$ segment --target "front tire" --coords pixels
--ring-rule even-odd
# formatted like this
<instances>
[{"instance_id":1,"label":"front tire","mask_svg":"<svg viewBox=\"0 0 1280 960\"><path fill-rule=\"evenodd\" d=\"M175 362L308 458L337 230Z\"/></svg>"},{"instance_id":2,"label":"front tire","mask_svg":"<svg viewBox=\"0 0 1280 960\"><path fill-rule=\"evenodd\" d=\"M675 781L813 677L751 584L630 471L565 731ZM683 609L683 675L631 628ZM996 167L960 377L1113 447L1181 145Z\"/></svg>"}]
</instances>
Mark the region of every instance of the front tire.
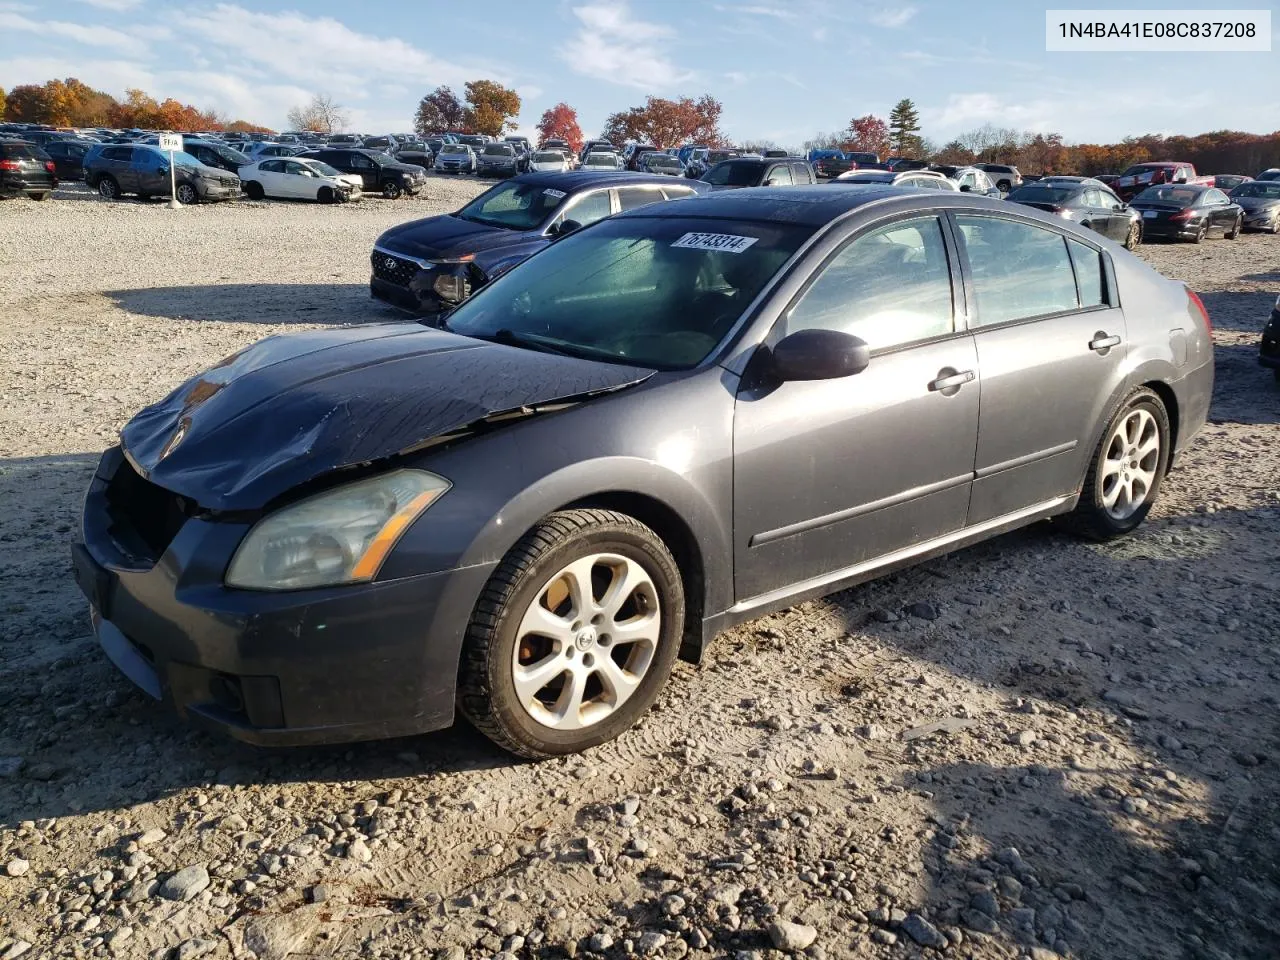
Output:
<instances>
[{"instance_id":1,"label":"front tire","mask_svg":"<svg viewBox=\"0 0 1280 960\"><path fill-rule=\"evenodd\" d=\"M633 725L650 708L669 676L683 633L685 604L680 571L664 543L652 530L627 515L596 508L552 513L521 538L495 570L478 601L465 637L458 686L458 706L471 723L498 745L525 758L546 758L579 752L613 739Z\"/></svg>"},{"instance_id":2,"label":"front tire","mask_svg":"<svg viewBox=\"0 0 1280 960\"><path fill-rule=\"evenodd\" d=\"M199 202L199 196L195 187L189 183L179 183L176 187L175 195L178 202L183 205L193 205Z\"/></svg>"},{"instance_id":3,"label":"front tire","mask_svg":"<svg viewBox=\"0 0 1280 960\"><path fill-rule=\"evenodd\" d=\"M115 200L119 198L120 192L117 182L111 176L103 176L98 181L96 185L97 191L102 198L109 200Z\"/></svg>"},{"instance_id":4,"label":"front tire","mask_svg":"<svg viewBox=\"0 0 1280 960\"><path fill-rule=\"evenodd\" d=\"M1063 519L1073 531L1088 538L1102 540L1124 535L1139 527L1154 504L1167 468L1171 441L1168 413L1160 397L1148 388L1140 388L1130 395L1111 419L1095 452L1076 509Z\"/></svg>"},{"instance_id":5,"label":"front tire","mask_svg":"<svg viewBox=\"0 0 1280 960\"><path fill-rule=\"evenodd\" d=\"M1224 234L1224 239L1233 240L1239 236L1242 226L1242 218L1237 218L1231 230Z\"/></svg>"},{"instance_id":6,"label":"front tire","mask_svg":"<svg viewBox=\"0 0 1280 960\"><path fill-rule=\"evenodd\" d=\"M331 204L336 202L336 195L331 187L325 186L320 188L317 194L317 201L326 204Z\"/></svg>"},{"instance_id":7,"label":"front tire","mask_svg":"<svg viewBox=\"0 0 1280 960\"><path fill-rule=\"evenodd\" d=\"M1141 230L1140 223L1135 221L1130 226L1124 242L1125 249L1132 250L1136 248L1141 242Z\"/></svg>"},{"instance_id":8,"label":"front tire","mask_svg":"<svg viewBox=\"0 0 1280 960\"><path fill-rule=\"evenodd\" d=\"M382 183L382 197L392 200L397 199L402 195L402 188L397 182L388 180Z\"/></svg>"}]
</instances>

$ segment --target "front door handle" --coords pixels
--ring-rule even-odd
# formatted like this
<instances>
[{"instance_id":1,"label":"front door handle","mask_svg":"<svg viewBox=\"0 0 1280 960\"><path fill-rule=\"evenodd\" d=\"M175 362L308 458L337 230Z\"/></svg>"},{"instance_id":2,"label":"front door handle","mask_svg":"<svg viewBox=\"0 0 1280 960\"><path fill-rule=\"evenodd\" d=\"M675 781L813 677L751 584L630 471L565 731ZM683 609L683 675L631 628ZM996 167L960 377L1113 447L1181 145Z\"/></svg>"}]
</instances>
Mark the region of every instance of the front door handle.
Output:
<instances>
[{"instance_id":1,"label":"front door handle","mask_svg":"<svg viewBox=\"0 0 1280 960\"><path fill-rule=\"evenodd\" d=\"M942 392L958 390L961 386L974 380L976 375L973 371L966 371L954 372L944 368L937 379L929 383L928 388L931 392Z\"/></svg>"},{"instance_id":2,"label":"front door handle","mask_svg":"<svg viewBox=\"0 0 1280 960\"><path fill-rule=\"evenodd\" d=\"M1089 343L1089 348L1097 352L1102 353L1121 343L1121 338L1116 335L1106 335L1105 332L1099 331Z\"/></svg>"}]
</instances>

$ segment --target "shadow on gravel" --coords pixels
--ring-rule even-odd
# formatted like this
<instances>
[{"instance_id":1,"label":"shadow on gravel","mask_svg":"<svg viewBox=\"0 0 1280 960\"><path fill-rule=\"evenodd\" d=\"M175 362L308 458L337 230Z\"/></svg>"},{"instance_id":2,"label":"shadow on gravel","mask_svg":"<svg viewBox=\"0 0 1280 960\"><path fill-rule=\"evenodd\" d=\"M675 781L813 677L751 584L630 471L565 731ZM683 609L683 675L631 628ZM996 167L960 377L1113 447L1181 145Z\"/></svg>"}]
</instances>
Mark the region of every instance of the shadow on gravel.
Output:
<instances>
[{"instance_id":1,"label":"shadow on gravel","mask_svg":"<svg viewBox=\"0 0 1280 960\"><path fill-rule=\"evenodd\" d=\"M1215 329L1261 333L1275 304L1276 297L1274 293L1260 292L1231 292L1211 291L1198 293L1205 305Z\"/></svg>"},{"instance_id":2,"label":"shadow on gravel","mask_svg":"<svg viewBox=\"0 0 1280 960\"><path fill-rule=\"evenodd\" d=\"M367 285L359 284L238 284L181 286L110 291L106 293L120 308L131 313L168 319L242 323L284 324L289 323L369 323L412 320L408 314L371 299Z\"/></svg>"},{"instance_id":3,"label":"shadow on gravel","mask_svg":"<svg viewBox=\"0 0 1280 960\"><path fill-rule=\"evenodd\" d=\"M1211 417L1212 424L1232 423L1259 424L1280 423L1280 385L1273 371L1258 364L1258 346L1256 341L1232 345L1217 345L1215 349L1215 383Z\"/></svg>"}]
</instances>

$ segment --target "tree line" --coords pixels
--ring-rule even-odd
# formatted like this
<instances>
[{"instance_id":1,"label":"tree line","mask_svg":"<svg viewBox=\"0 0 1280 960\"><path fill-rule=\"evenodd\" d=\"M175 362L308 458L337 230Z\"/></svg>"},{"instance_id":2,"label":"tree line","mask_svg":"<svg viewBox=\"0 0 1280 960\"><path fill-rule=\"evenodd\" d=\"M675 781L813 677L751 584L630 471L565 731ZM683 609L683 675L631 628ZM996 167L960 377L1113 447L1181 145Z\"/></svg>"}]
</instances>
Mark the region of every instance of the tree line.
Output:
<instances>
[{"instance_id":1,"label":"tree line","mask_svg":"<svg viewBox=\"0 0 1280 960\"><path fill-rule=\"evenodd\" d=\"M49 80L42 84L21 84L6 92L0 88L0 120L46 124L58 127L94 127L184 130L221 130L235 132L271 132L268 128L242 120L233 120L217 111L203 110L172 98L159 101L141 89L129 89L123 102L107 93L93 88L75 78Z\"/></svg>"}]
</instances>

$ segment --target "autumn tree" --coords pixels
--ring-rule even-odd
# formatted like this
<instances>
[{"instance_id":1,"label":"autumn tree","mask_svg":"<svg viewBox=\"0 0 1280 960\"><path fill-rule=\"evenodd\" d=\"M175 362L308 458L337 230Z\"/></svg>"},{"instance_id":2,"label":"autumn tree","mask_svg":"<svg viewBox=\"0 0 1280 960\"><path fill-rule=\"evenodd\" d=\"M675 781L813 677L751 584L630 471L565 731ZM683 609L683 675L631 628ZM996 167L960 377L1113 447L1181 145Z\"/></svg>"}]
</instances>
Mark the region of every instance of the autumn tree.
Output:
<instances>
[{"instance_id":1,"label":"autumn tree","mask_svg":"<svg viewBox=\"0 0 1280 960\"><path fill-rule=\"evenodd\" d=\"M45 89L42 85L22 84L12 88L7 95L7 119L12 122L41 123L49 112Z\"/></svg>"},{"instance_id":2,"label":"autumn tree","mask_svg":"<svg viewBox=\"0 0 1280 960\"><path fill-rule=\"evenodd\" d=\"M851 120L846 135L845 149L858 152L871 152L883 157L889 153L889 128L884 119L869 114Z\"/></svg>"},{"instance_id":3,"label":"autumn tree","mask_svg":"<svg viewBox=\"0 0 1280 960\"><path fill-rule=\"evenodd\" d=\"M307 105L292 107L287 114L287 122L293 130L314 132L328 134L344 129L348 121L348 115L344 107L338 104L327 94L315 93Z\"/></svg>"},{"instance_id":4,"label":"autumn tree","mask_svg":"<svg viewBox=\"0 0 1280 960\"><path fill-rule=\"evenodd\" d=\"M895 105L890 113L888 131L890 148L899 155L914 155L921 152L922 144L919 134L920 128L918 110L910 99L904 98Z\"/></svg>"},{"instance_id":5,"label":"autumn tree","mask_svg":"<svg viewBox=\"0 0 1280 960\"><path fill-rule=\"evenodd\" d=\"M575 110L566 103L560 102L543 113L537 125L540 146L550 139L557 138L566 141L573 152L577 153L582 147L583 138Z\"/></svg>"},{"instance_id":6,"label":"autumn tree","mask_svg":"<svg viewBox=\"0 0 1280 960\"><path fill-rule=\"evenodd\" d=\"M516 127L515 117L520 113L521 99L515 91L490 80L479 80L465 83L466 105L463 116L463 123L467 130L480 134L497 136Z\"/></svg>"},{"instance_id":7,"label":"autumn tree","mask_svg":"<svg viewBox=\"0 0 1280 960\"><path fill-rule=\"evenodd\" d=\"M464 106L450 87L441 85L420 100L415 116L414 125L417 132L423 136L434 133L456 130L463 124Z\"/></svg>"},{"instance_id":8,"label":"autumn tree","mask_svg":"<svg viewBox=\"0 0 1280 960\"><path fill-rule=\"evenodd\" d=\"M643 107L638 106L610 115L606 121L603 138L620 145L628 140L644 142L660 147L678 146L688 142L714 147L723 145L724 138L718 127L723 105L709 95L705 95L695 101L691 98L672 100L650 96Z\"/></svg>"}]
</instances>

